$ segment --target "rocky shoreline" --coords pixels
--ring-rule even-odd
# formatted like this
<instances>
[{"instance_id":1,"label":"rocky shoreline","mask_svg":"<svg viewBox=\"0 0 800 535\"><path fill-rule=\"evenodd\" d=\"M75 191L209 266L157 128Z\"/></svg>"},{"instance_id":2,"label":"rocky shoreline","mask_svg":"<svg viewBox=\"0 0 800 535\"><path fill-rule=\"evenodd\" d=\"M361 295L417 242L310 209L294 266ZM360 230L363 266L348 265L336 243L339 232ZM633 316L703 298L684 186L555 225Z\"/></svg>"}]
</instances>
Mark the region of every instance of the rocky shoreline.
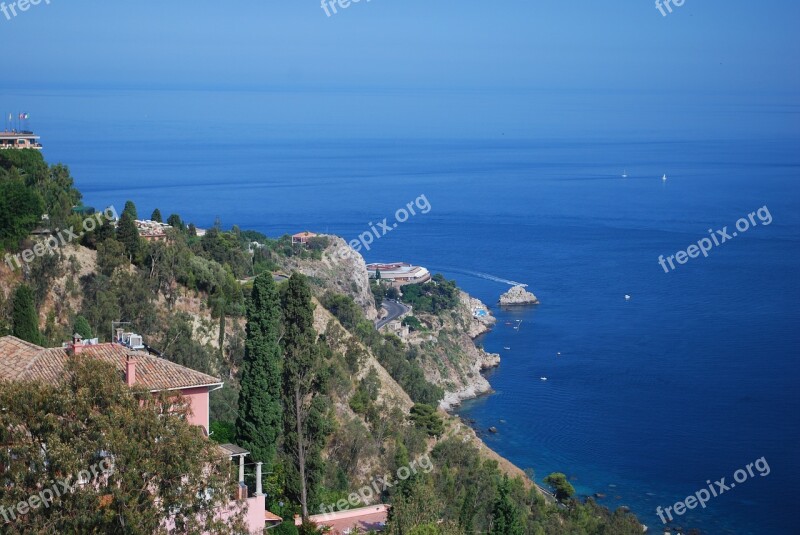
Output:
<instances>
[{"instance_id":1,"label":"rocky shoreline","mask_svg":"<svg viewBox=\"0 0 800 535\"><path fill-rule=\"evenodd\" d=\"M501 306L527 305L540 303L537 297L532 293L527 291L523 285L516 285L500 296L499 302Z\"/></svg>"}]
</instances>

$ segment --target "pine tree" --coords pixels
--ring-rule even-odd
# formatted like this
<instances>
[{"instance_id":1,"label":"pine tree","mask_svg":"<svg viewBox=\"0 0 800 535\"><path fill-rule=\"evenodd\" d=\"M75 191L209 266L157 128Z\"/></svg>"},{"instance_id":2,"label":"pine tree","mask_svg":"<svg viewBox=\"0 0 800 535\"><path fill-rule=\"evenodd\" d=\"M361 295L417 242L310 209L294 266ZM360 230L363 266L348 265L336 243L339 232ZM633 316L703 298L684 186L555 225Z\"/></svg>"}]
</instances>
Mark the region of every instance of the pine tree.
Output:
<instances>
[{"instance_id":1,"label":"pine tree","mask_svg":"<svg viewBox=\"0 0 800 535\"><path fill-rule=\"evenodd\" d=\"M124 211L118 222L116 234L116 239L124 245L130 260L133 261L138 257L140 250L140 239L134 217L130 215L130 212Z\"/></svg>"},{"instance_id":2,"label":"pine tree","mask_svg":"<svg viewBox=\"0 0 800 535\"><path fill-rule=\"evenodd\" d=\"M161 223L162 221L162 216L160 210L156 207L152 213L150 220Z\"/></svg>"},{"instance_id":3,"label":"pine tree","mask_svg":"<svg viewBox=\"0 0 800 535\"><path fill-rule=\"evenodd\" d=\"M327 408L322 398L318 396L321 389L320 369L324 347L317 340L317 334L313 327L313 307L310 288L304 276L294 272L282 293L284 328L282 343L285 356L283 372L282 397L285 410L284 421L284 449L291 462L291 466L287 466L287 494L301 503L303 519L308 519L309 504L315 500L324 469L321 453L325 438L328 432Z\"/></svg>"},{"instance_id":4,"label":"pine tree","mask_svg":"<svg viewBox=\"0 0 800 535\"><path fill-rule=\"evenodd\" d=\"M509 495L510 489L510 483L507 475L505 475L498 488L498 496L493 506L492 519L492 527L490 531L490 535L522 535L524 532L520 518L520 512L512 501Z\"/></svg>"},{"instance_id":5,"label":"pine tree","mask_svg":"<svg viewBox=\"0 0 800 535\"><path fill-rule=\"evenodd\" d=\"M34 304L34 298L32 290L25 284L21 284L16 290L14 294L12 308L12 324L13 328L12 333L16 337L34 344L41 345L44 341L42 336L38 328L38 316Z\"/></svg>"},{"instance_id":6,"label":"pine tree","mask_svg":"<svg viewBox=\"0 0 800 535\"><path fill-rule=\"evenodd\" d=\"M281 349L279 343L281 325L280 320L280 302L277 289L270 273L265 273L255 279L247 314L247 330L245 346L245 353L241 374L241 388L238 404L238 417L236 423L237 443L251 452L253 459L264 463L268 473L275 461L276 445L281 431L282 421L281 394Z\"/></svg>"}]
</instances>

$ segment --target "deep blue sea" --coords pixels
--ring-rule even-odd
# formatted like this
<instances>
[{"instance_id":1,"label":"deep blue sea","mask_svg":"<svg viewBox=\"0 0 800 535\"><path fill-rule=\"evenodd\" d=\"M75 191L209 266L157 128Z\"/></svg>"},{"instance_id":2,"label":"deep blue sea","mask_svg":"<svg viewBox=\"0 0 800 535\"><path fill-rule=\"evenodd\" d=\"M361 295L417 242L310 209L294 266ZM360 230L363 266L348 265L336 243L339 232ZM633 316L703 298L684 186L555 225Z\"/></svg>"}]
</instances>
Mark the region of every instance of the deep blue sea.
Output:
<instances>
[{"instance_id":1,"label":"deep blue sea","mask_svg":"<svg viewBox=\"0 0 800 535\"><path fill-rule=\"evenodd\" d=\"M764 457L771 471L765 477L758 474L678 519L676 525L701 528L707 534L790 534L800 532L794 509L800 490L800 363L800 247L800 128L796 96L539 94L392 94L67 91L1 92L4 104L31 112L31 125L42 135L47 159L69 164L88 205L121 207L131 198L144 216L157 207L206 228L219 216L223 226L256 229L274 236L308 229L353 238L423 194L432 206L376 241L365 255L371 261L407 260L440 271L492 307L499 324L478 343L502 355L502 365L488 377L497 393L466 403L460 412L482 428L499 427L486 443L519 466L534 469L538 480L555 470L567 473L580 494L603 493L605 506L628 505L658 534L657 506L668 507L723 477L730 485L735 471ZM666 274L657 261L708 237L708 229L733 231L737 220L765 206L772 220L762 221L702 255ZM493 305L508 286L503 280L524 282L541 299L540 306L501 311Z\"/></svg>"}]
</instances>

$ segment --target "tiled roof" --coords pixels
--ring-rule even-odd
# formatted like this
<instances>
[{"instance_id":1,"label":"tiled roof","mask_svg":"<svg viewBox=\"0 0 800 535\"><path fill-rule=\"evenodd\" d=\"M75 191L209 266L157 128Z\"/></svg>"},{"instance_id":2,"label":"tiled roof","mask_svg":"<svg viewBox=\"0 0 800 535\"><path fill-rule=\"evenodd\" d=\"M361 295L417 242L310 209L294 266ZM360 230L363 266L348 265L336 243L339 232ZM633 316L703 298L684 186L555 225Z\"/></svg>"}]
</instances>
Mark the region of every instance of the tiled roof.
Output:
<instances>
[{"instance_id":1,"label":"tiled roof","mask_svg":"<svg viewBox=\"0 0 800 535\"><path fill-rule=\"evenodd\" d=\"M135 351L118 344L83 345L78 357L94 358L113 364L121 376L121 380L125 380L126 362L129 355L136 358L136 385L154 391L178 389L195 386L206 386L222 384L219 379L140 351ZM62 380L69 355L66 348L45 349L12 336L0 337L0 380L17 381L33 380L53 383Z\"/></svg>"}]
</instances>

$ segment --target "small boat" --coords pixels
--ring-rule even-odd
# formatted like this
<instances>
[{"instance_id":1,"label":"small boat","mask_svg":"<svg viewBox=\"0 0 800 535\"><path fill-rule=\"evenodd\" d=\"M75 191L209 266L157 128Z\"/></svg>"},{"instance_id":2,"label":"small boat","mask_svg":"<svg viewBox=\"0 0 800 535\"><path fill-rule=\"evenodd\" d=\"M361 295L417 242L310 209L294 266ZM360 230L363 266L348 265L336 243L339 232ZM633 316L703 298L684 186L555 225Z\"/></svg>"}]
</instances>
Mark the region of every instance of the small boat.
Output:
<instances>
[{"instance_id":1,"label":"small boat","mask_svg":"<svg viewBox=\"0 0 800 535\"><path fill-rule=\"evenodd\" d=\"M662 177L662 181L665 181L663 182L667 181L667 176L665 173Z\"/></svg>"},{"instance_id":2,"label":"small boat","mask_svg":"<svg viewBox=\"0 0 800 535\"><path fill-rule=\"evenodd\" d=\"M509 350L512 348L508 347L504 347L504 350Z\"/></svg>"},{"instance_id":3,"label":"small boat","mask_svg":"<svg viewBox=\"0 0 800 535\"><path fill-rule=\"evenodd\" d=\"M628 178L627 170L625 170L622 175L622 178Z\"/></svg>"},{"instance_id":4,"label":"small boat","mask_svg":"<svg viewBox=\"0 0 800 535\"><path fill-rule=\"evenodd\" d=\"M546 381L548 380L547 377L540 377L541 382L542 381Z\"/></svg>"},{"instance_id":5,"label":"small boat","mask_svg":"<svg viewBox=\"0 0 800 535\"><path fill-rule=\"evenodd\" d=\"M506 325L512 325L512 323L510 322L505 322Z\"/></svg>"},{"instance_id":6,"label":"small boat","mask_svg":"<svg viewBox=\"0 0 800 535\"><path fill-rule=\"evenodd\" d=\"M557 356L561 356L561 352L557 352Z\"/></svg>"},{"instance_id":7,"label":"small boat","mask_svg":"<svg viewBox=\"0 0 800 535\"><path fill-rule=\"evenodd\" d=\"M630 300L631 298L631 296L627 294L625 296L625 300Z\"/></svg>"}]
</instances>

